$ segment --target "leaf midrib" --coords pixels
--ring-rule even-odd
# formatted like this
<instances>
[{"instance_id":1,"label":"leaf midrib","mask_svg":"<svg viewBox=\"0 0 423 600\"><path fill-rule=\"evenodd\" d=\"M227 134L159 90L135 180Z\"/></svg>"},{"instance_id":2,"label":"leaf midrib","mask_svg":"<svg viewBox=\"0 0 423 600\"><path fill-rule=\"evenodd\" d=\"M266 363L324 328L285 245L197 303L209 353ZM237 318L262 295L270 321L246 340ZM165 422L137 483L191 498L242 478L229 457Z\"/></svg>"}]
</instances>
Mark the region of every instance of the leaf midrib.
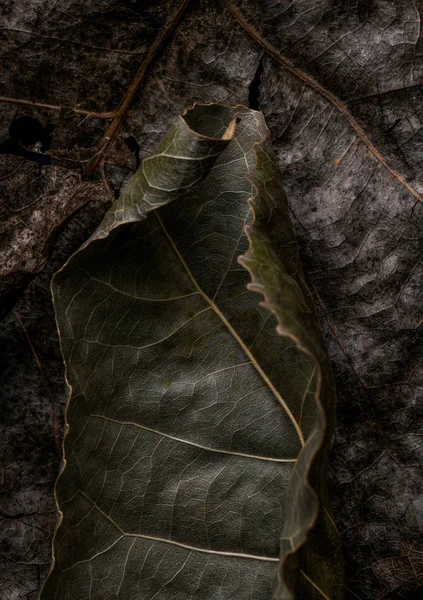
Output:
<instances>
[{"instance_id":1,"label":"leaf midrib","mask_svg":"<svg viewBox=\"0 0 423 600\"><path fill-rule=\"evenodd\" d=\"M177 257L197 291L220 319L248 357L252 365L257 371L263 380L284 409L287 415L291 421L296 431L302 447L305 445L304 437L301 429L293 414L285 401L270 379L260 366L248 347L217 306L213 301L202 289L199 285L164 225L157 211L153 211L162 230Z\"/></svg>"}]
</instances>

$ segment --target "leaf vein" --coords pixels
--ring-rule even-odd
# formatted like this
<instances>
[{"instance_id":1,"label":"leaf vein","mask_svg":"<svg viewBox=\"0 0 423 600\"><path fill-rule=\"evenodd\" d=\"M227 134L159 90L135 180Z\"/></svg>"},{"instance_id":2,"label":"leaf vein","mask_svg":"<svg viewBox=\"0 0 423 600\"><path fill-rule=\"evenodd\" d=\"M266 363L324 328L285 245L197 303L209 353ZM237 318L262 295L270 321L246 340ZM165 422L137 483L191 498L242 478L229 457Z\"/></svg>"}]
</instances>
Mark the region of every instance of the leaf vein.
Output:
<instances>
[{"instance_id":1,"label":"leaf vein","mask_svg":"<svg viewBox=\"0 0 423 600\"><path fill-rule=\"evenodd\" d=\"M100 419L117 424L127 426L132 426L147 431L174 441L186 444L204 450L216 453L229 455L232 456L239 456L245 458L254 459L271 462L288 463L295 463L297 459L295 458L282 458L268 457L252 454L244 453L221 449L214 448L206 446L181 438L177 437L132 421L123 421L111 418L104 415L96 414L90 414L90 417Z\"/></svg>"}]
</instances>

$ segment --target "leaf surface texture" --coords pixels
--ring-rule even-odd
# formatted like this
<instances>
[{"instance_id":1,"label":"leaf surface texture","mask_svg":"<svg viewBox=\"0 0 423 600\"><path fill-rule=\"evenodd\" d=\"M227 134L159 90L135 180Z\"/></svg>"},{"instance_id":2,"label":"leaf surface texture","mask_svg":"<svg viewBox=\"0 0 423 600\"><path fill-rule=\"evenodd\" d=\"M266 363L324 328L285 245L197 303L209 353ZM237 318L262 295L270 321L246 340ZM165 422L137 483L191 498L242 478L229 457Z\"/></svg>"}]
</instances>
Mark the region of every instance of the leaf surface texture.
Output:
<instances>
[{"instance_id":1,"label":"leaf surface texture","mask_svg":"<svg viewBox=\"0 0 423 600\"><path fill-rule=\"evenodd\" d=\"M55 490L63 517L54 542L55 564L41 595L41 600L69 596L76 600L114 598L221 598L342 598L342 567L338 536L329 508L326 487L327 442L333 428L334 398L330 367L299 261L294 233L272 153L267 146L267 131L262 114L240 106L199 105L180 116L155 150L143 163L92 237L55 276L52 285L59 332L71 393L67 411L66 463Z\"/></svg>"}]
</instances>

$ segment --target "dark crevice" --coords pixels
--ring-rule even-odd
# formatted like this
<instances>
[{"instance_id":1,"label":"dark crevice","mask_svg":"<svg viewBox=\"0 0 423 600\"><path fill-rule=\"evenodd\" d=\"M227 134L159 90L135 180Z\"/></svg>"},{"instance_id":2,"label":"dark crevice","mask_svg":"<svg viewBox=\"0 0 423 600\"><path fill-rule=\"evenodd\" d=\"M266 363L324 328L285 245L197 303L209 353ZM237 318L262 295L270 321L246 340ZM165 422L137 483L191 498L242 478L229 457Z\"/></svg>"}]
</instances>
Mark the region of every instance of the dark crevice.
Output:
<instances>
[{"instance_id":1,"label":"dark crevice","mask_svg":"<svg viewBox=\"0 0 423 600\"><path fill-rule=\"evenodd\" d=\"M9 128L9 133L10 139L19 142L23 146L27 148L41 141L41 151L44 152L51 148L51 139L55 126L51 124L47 124L44 128L36 118L25 116L17 119L12 122Z\"/></svg>"},{"instance_id":2,"label":"dark crevice","mask_svg":"<svg viewBox=\"0 0 423 600\"><path fill-rule=\"evenodd\" d=\"M50 149L52 144L52 136L56 125L48 124L44 127L38 119L28 116L24 116L12 121L9 127L9 139L0 143L0 154L23 158L38 165L38 171L40 175L42 166L54 165L71 170L79 170L83 173L83 166L80 162L65 156L53 156L47 153Z\"/></svg>"},{"instance_id":3,"label":"dark crevice","mask_svg":"<svg viewBox=\"0 0 423 600\"><path fill-rule=\"evenodd\" d=\"M49 124L44 127L36 118L25 116L15 120L10 124L9 131L9 139L0 144L0 154L6 154L24 158L39 165L39 167L50 165L52 161L51 156L44 153L50 149L52 136L54 125ZM33 151L35 145L39 146L40 151Z\"/></svg>"},{"instance_id":4,"label":"dark crevice","mask_svg":"<svg viewBox=\"0 0 423 600\"><path fill-rule=\"evenodd\" d=\"M392 132L395 128L401 121L403 119L399 118L395 120L395 122L385 131L388 133Z\"/></svg>"},{"instance_id":5,"label":"dark crevice","mask_svg":"<svg viewBox=\"0 0 423 600\"><path fill-rule=\"evenodd\" d=\"M260 110L260 104L259 100L260 96L260 90L261 80L263 72L263 56L259 62L256 72L253 78L249 87L248 101L248 105L250 109L256 110Z\"/></svg>"},{"instance_id":6,"label":"dark crevice","mask_svg":"<svg viewBox=\"0 0 423 600\"><path fill-rule=\"evenodd\" d=\"M129 149L135 157L136 163L136 169L138 169L140 165L140 152L141 148L136 139L134 136L129 136L124 139L125 143Z\"/></svg>"}]
</instances>

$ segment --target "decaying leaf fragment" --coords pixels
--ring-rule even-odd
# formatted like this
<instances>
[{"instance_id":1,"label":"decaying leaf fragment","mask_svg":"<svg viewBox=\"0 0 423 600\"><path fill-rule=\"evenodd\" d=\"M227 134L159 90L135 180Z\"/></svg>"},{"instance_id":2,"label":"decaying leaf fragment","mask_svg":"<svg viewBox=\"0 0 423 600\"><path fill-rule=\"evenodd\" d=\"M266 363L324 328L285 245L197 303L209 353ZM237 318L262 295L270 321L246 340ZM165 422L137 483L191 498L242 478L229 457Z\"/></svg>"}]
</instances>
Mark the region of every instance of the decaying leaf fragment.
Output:
<instances>
[{"instance_id":1,"label":"decaying leaf fragment","mask_svg":"<svg viewBox=\"0 0 423 600\"><path fill-rule=\"evenodd\" d=\"M330 368L299 262L294 234L273 157L266 145L267 131L262 114L240 106L198 105L179 118L151 156L144 160L119 200L107 214L98 230L53 278L52 290L71 396L68 404L64 467L55 488L62 518L54 540L54 564L41 594L41 600L60 598L87 599L245 599L342 598L342 562L337 531L330 513L326 489L327 444L333 427L334 395Z\"/></svg>"}]
</instances>

